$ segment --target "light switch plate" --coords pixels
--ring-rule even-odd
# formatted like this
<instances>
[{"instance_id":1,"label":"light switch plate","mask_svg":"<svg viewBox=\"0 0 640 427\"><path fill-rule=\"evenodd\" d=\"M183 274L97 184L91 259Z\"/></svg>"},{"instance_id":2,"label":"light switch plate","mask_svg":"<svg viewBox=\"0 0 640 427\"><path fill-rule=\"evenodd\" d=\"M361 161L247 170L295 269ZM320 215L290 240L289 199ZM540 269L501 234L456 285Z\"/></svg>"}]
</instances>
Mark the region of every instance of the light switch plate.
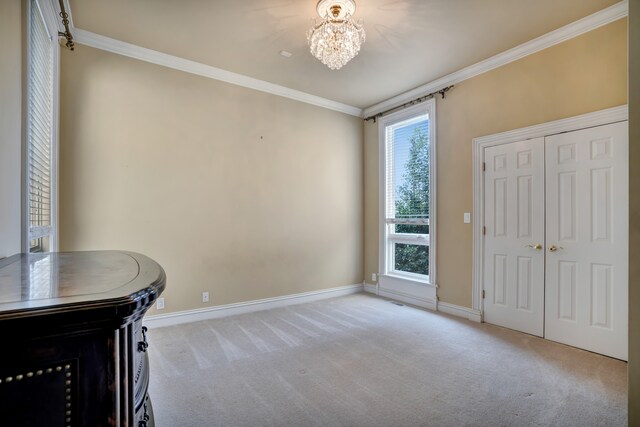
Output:
<instances>
[{"instance_id":1,"label":"light switch plate","mask_svg":"<svg viewBox=\"0 0 640 427\"><path fill-rule=\"evenodd\" d=\"M464 223L470 223L471 221L471 213L467 212L465 212L464 215Z\"/></svg>"}]
</instances>

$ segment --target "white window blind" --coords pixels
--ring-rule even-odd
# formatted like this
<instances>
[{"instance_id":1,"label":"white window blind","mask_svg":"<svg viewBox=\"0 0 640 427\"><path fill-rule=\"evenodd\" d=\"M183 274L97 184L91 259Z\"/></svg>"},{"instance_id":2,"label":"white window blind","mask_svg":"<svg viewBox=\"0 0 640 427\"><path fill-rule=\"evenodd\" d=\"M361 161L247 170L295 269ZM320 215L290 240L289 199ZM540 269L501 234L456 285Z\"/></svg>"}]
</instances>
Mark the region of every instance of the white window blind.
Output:
<instances>
[{"instance_id":1,"label":"white window blind","mask_svg":"<svg viewBox=\"0 0 640 427\"><path fill-rule=\"evenodd\" d=\"M386 149L386 213L385 220L387 224L429 224L429 126L428 115L424 114L389 126L385 129Z\"/></svg>"},{"instance_id":2,"label":"white window blind","mask_svg":"<svg viewBox=\"0 0 640 427\"><path fill-rule=\"evenodd\" d=\"M28 238L31 250L47 250L44 240L52 234L52 158L54 107L54 47L36 0L32 0L30 7L28 83L27 144L27 168Z\"/></svg>"}]
</instances>

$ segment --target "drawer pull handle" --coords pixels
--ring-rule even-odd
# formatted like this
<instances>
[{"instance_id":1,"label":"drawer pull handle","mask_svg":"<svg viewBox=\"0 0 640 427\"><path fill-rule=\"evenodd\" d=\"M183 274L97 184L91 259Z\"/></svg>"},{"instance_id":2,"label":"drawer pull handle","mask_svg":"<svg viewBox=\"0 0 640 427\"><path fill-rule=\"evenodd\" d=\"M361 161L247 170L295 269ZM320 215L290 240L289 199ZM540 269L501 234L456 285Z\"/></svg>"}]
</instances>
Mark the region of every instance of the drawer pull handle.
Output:
<instances>
[{"instance_id":1,"label":"drawer pull handle","mask_svg":"<svg viewBox=\"0 0 640 427\"><path fill-rule=\"evenodd\" d=\"M143 419L139 421L138 426L139 427L147 427L150 417L148 413L146 401L143 406L144 408L144 414L142 418Z\"/></svg>"},{"instance_id":2,"label":"drawer pull handle","mask_svg":"<svg viewBox=\"0 0 640 427\"><path fill-rule=\"evenodd\" d=\"M146 352L148 345L146 333L148 329L146 329L148 328L144 326L143 325L142 330L143 341L139 341L138 344L138 351L141 352Z\"/></svg>"}]
</instances>

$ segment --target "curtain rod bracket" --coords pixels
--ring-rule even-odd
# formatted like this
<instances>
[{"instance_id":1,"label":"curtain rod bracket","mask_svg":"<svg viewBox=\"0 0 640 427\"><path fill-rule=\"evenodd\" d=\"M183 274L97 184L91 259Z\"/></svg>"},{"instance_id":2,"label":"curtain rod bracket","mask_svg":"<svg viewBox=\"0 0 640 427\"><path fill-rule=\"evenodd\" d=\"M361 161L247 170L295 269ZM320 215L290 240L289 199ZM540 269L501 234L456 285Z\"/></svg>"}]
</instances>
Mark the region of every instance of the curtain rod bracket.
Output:
<instances>
[{"instance_id":1,"label":"curtain rod bracket","mask_svg":"<svg viewBox=\"0 0 640 427\"><path fill-rule=\"evenodd\" d=\"M69 16L65 9L64 4L64 0L59 0L60 7L61 11L59 15L62 19L62 23L64 27L65 31L63 32L59 31L58 34L59 37L65 37L66 41L65 45L69 50L74 51L74 43L73 36L70 31L69 26L70 22L69 20Z\"/></svg>"},{"instance_id":2,"label":"curtain rod bracket","mask_svg":"<svg viewBox=\"0 0 640 427\"><path fill-rule=\"evenodd\" d=\"M439 91L437 93L441 95L442 99L445 99L446 95L446 91L447 93L452 87L453 89L453 85L446 87Z\"/></svg>"}]
</instances>

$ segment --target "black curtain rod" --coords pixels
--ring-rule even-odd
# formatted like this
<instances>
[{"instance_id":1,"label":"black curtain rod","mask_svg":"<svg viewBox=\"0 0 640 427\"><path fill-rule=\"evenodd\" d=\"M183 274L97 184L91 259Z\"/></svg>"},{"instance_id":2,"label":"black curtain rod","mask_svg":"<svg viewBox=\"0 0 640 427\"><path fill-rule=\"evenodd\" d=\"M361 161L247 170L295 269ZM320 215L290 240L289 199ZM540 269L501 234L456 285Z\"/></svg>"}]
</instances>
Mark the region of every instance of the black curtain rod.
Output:
<instances>
[{"instance_id":1,"label":"black curtain rod","mask_svg":"<svg viewBox=\"0 0 640 427\"><path fill-rule=\"evenodd\" d=\"M68 14L65 9L64 4L64 0L59 0L60 8L61 9L60 16L62 19L62 23L64 27L65 31L63 32L58 31L58 35L65 38L66 40L65 46L72 51L74 50L74 44L73 37L70 31L69 26L69 18Z\"/></svg>"},{"instance_id":2,"label":"black curtain rod","mask_svg":"<svg viewBox=\"0 0 640 427\"><path fill-rule=\"evenodd\" d=\"M365 121L368 121L372 119L376 122L378 118L388 114L420 103L432 98L439 93L442 97L442 99L445 99L445 95L448 91L454 87L454 85L450 85L438 91L433 92L400 105L376 114L368 117L364 118Z\"/></svg>"}]
</instances>

